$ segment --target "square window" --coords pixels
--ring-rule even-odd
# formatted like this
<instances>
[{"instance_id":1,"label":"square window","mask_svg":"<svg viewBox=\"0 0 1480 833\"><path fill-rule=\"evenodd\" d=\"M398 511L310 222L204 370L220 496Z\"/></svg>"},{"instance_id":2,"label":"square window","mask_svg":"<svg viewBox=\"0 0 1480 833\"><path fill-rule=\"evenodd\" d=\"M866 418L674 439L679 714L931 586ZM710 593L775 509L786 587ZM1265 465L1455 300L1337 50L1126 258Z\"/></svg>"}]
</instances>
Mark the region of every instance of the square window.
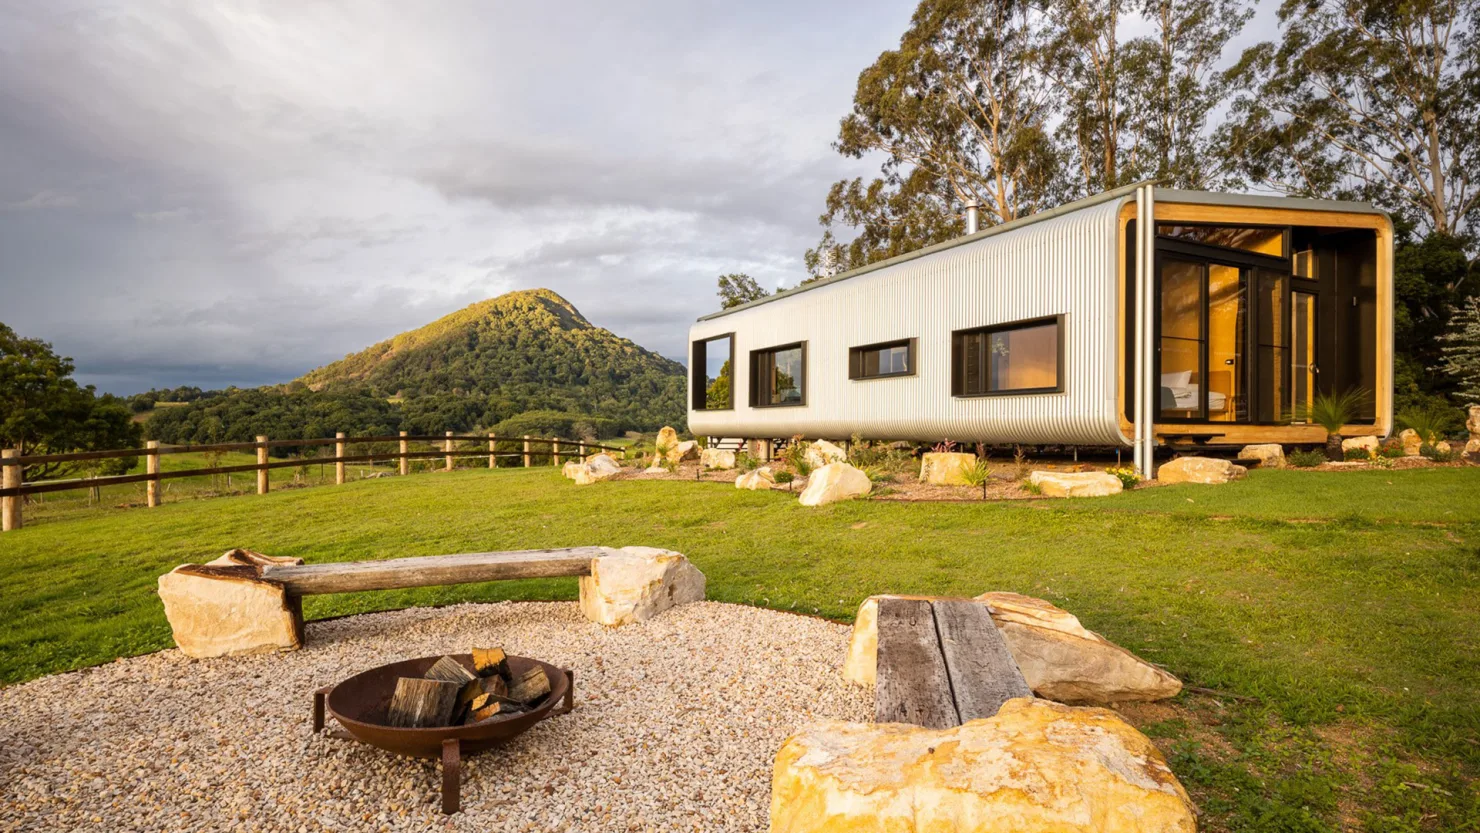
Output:
<instances>
[{"instance_id":1,"label":"square window","mask_svg":"<svg viewBox=\"0 0 1480 833\"><path fill-rule=\"evenodd\" d=\"M850 348L849 378L855 380L914 375L916 339L906 339L896 341Z\"/></svg>"},{"instance_id":2,"label":"square window","mask_svg":"<svg viewBox=\"0 0 1480 833\"><path fill-rule=\"evenodd\" d=\"M1062 360L1063 317L1059 316L984 328L954 332L952 339L952 393L956 396L970 396L1059 392L1063 391Z\"/></svg>"},{"instance_id":3,"label":"square window","mask_svg":"<svg viewBox=\"0 0 1480 833\"><path fill-rule=\"evenodd\" d=\"M805 342L751 352L751 380L750 403L752 407L780 407L805 405Z\"/></svg>"},{"instance_id":4,"label":"square window","mask_svg":"<svg viewBox=\"0 0 1480 833\"><path fill-rule=\"evenodd\" d=\"M733 387L734 335L731 333L692 343L691 372L692 410L728 410L734 407Z\"/></svg>"}]
</instances>

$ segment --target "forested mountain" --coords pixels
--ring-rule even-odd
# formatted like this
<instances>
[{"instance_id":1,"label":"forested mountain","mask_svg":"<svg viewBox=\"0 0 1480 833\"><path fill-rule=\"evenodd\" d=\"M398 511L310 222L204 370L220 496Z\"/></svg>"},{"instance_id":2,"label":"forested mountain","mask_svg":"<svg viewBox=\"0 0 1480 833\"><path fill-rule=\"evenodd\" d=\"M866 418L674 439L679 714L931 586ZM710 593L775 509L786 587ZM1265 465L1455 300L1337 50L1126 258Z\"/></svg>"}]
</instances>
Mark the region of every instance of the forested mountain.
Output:
<instances>
[{"instance_id":1,"label":"forested mountain","mask_svg":"<svg viewBox=\"0 0 1480 833\"><path fill-rule=\"evenodd\" d=\"M548 289L515 291L471 306L315 370L287 385L203 393L187 403L154 411L146 425L148 435L166 442L239 441L261 434L284 439L329 436L335 431L381 433L405 429L414 434L483 430L516 433L609 436L624 430L647 430L684 423L684 367L590 323L571 303Z\"/></svg>"}]
</instances>

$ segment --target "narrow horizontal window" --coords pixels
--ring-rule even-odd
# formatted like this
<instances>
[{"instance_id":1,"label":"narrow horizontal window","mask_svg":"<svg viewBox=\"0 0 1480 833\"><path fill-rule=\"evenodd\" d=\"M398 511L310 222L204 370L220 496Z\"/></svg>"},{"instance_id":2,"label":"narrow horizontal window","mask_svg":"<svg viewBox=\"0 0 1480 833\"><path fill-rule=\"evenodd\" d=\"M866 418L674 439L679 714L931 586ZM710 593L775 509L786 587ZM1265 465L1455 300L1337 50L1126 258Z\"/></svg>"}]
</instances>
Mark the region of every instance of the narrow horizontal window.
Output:
<instances>
[{"instance_id":1,"label":"narrow horizontal window","mask_svg":"<svg viewBox=\"0 0 1480 833\"><path fill-rule=\"evenodd\" d=\"M915 361L916 339L906 339L895 341L850 348L849 378L857 380L913 375L915 371Z\"/></svg>"},{"instance_id":2,"label":"narrow horizontal window","mask_svg":"<svg viewBox=\"0 0 1480 833\"><path fill-rule=\"evenodd\" d=\"M1198 225L1167 224L1159 224L1157 231L1159 236L1258 253L1282 258L1286 256L1287 229L1282 227Z\"/></svg>"},{"instance_id":3,"label":"narrow horizontal window","mask_svg":"<svg viewBox=\"0 0 1480 833\"><path fill-rule=\"evenodd\" d=\"M692 343L691 401L693 410L728 410L734 407L733 387L734 337L732 333Z\"/></svg>"},{"instance_id":4,"label":"narrow horizontal window","mask_svg":"<svg viewBox=\"0 0 1480 833\"><path fill-rule=\"evenodd\" d=\"M805 373L806 351L804 342L751 352L751 372L750 403L752 407L776 407L805 405Z\"/></svg>"},{"instance_id":5,"label":"narrow horizontal window","mask_svg":"<svg viewBox=\"0 0 1480 833\"><path fill-rule=\"evenodd\" d=\"M961 331L952 334L952 394L962 396L1059 392L1063 390L1063 316Z\"/></svg>"}]
</instances>

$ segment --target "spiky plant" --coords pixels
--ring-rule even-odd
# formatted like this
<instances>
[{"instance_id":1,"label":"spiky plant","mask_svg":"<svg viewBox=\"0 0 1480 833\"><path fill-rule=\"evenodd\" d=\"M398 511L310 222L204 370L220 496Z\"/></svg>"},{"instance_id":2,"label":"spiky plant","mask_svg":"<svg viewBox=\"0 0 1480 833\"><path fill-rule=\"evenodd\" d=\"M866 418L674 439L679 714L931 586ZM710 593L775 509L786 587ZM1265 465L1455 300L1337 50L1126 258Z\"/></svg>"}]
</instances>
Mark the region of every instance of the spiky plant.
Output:
<instances>
[{"instance_id":1,"label":"spiky plant","mask_svg":"<svg viewBox=\"0 0 1480 833\"><path fill-rule=\"evenodd\" d=\"M1308 408L1302 408L1295 417L1320 425L1326 432L1326 452L1328 460L1339 461L1343 459L1341 428L1359 417L1367 401L1367 394L1359 388L1353 388L1334 394L1318 393Z\"/></svg>"},{"instance_id":2,"label":"spiky plant","mask_svg":"<svg viewBox=\"0 0 1480 833\"><path fill-rule=\"evenodd\" d=\"M1437 405L1413 406L1405 409L1398 414L1397 419L1399 427L1413 430L1418 436L1422 444L1435 444L1457 428L1459 423L1458 415L1454 409Z\"/></svg>"}]
</instances>

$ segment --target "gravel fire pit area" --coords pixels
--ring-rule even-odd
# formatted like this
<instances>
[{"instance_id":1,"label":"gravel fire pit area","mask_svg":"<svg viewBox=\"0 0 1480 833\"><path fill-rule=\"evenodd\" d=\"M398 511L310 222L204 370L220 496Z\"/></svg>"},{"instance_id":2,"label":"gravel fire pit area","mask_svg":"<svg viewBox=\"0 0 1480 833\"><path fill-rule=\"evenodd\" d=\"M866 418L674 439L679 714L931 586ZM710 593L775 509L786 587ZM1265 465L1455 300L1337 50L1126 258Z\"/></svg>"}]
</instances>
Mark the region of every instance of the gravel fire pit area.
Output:
<instances>
[{"instance_id":1,"label":"gravel fire pit area","mask_svg":"<svg viewBox=\"0 0 1480 833\"><path fill-rule=\"evenodd\" d=\"M309 624L307 646L297 652L192 661L174 649L0 690L0 769L0 829L49 830L600 830L765 830L767 823L772 763L787 736L820 719L870 720L873 692L847 684L837 670L849 640L849 627L816 619L735 605L701 602L677 607L647 622L612 629L592 624L573 603L505 603L379 613ZM542 722L504 746L463 762L462 812L451 817L440 814L438 765L311 732L312 692L361 670L398 659L461 651L471 644L501 645L511 653L534 656L576 672L575 712Z\"/></svg>"}]
</instances>

